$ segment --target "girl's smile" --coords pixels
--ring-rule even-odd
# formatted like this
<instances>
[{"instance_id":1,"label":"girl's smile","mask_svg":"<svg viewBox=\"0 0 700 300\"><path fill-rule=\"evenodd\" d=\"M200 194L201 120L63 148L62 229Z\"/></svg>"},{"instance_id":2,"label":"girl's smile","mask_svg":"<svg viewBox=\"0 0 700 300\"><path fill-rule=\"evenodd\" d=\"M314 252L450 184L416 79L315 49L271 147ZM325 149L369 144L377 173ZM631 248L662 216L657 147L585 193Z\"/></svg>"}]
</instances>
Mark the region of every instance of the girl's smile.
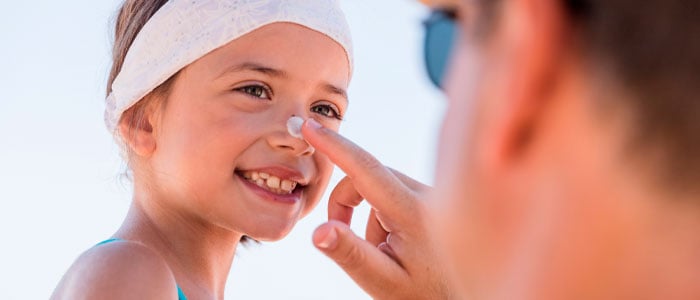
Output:
<instances>
[{"instance_id":1,"label":"girl's smile","mask_svg":"<svg viewBox=\"0 0 700 300\"><path fill-rule=\"evenodd\" d=\"M308 185L310 180L305 178L299 171L281 166L275 166L271 167L266 167L253 170L242 170L234 172L238 178L242 180L245 185L258 195L265 199L280 202L286 204L295 204L301 200L304 188Z\"/></svg>"}]
</instances>

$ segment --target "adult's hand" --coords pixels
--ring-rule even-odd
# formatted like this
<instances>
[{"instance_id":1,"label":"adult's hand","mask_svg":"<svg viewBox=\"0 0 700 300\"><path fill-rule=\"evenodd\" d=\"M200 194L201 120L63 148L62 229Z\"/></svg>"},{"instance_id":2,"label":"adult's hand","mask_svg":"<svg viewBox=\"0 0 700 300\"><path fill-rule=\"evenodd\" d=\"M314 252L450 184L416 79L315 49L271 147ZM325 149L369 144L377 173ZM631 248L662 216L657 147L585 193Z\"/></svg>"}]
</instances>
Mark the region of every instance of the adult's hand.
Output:
<instances>
[{"instance_id":1,"label":"adult's hand","mask_svg":"<svg viewBox=\"0 0 700 300\"><path fill-rule=\"evenodd\" d=\"M451 299L444 269L440 264L431 237L429 215L425 196L429 187L383 165L370 154L338 134L321 126L311 118L302 127L302 135L316 150L324 154L348 175L332 190L328 207L329 222L322 225L314 232L313 241L316 247L333 260L364 290L375 299ZM372 207L364 239L355 235L349 228L354 208L365 199Z\"/></svg>"}]
</instances>

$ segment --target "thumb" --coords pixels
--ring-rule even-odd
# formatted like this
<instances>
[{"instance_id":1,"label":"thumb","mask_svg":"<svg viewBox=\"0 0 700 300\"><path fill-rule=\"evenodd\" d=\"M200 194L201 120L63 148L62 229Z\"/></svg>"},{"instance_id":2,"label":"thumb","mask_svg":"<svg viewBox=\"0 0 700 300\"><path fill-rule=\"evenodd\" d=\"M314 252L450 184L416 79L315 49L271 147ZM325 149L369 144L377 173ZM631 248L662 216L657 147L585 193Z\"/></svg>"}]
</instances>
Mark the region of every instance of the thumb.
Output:
<instances>
[{"instance_id":1,"label":"thumb","mask_svg":"<svg viewBox=\"0 0 700 300\"><path fill-rule=\"evenodd\" d=\"M332 220L318 227L313 234L313 243L318 249L334 261L366 292L376 298L384 298L394 291L393 287L398 287L402 281L407 280L407 274L394 260L370 243L356 236L347 225L341 222Z\"/></svg>"}]
</instances>

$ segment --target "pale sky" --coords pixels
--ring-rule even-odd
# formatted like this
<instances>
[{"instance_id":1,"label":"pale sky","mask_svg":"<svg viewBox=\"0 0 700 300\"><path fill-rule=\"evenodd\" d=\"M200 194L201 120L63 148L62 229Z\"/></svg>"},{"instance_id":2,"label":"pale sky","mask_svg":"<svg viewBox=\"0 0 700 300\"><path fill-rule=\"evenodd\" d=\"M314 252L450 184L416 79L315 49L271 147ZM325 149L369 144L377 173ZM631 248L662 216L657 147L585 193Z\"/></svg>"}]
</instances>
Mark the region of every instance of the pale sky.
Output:
<instances>
[{"instance_id":1,"label":"pale sky","mask_svg":"<svg viewBox=\"0 0 700 300\"><path fill-rule=\"evenodd\" d=\"M110 21L120 1L71 0L67 1L6 1L0 11L0 193L0 295L5 299L47 299L63 274L78 255L96 243L111 236L121 223L130 202L130 182L120 177L125 167L103 121L105 83L110 62L109 43ZM426 183L432 183L436 138L445 103L441 95L431 87L423 71L422 56L422 20L428 11L412 0L342 0L352 32L355 48L355 75L349 91L351 105L341 132L372 153L386 164ZM321 204L282 241L238 249L229 279L225 299L369 299L336 265L313 247L311 237L313 229L326 220L325 197ZM364 206L355 218L354 231L363 234L368 207ZM338 170L333 176L332 185L343 176Z\"/></svg>"}]
</instances>

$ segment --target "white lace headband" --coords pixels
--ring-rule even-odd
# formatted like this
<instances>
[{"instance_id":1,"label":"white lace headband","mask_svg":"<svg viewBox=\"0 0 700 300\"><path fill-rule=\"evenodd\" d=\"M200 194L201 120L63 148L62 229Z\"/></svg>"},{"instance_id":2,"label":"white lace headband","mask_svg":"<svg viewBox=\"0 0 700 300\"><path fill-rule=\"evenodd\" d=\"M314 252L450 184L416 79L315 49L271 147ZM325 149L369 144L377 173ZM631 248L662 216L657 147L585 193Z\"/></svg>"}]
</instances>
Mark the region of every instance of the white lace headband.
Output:
<instances>
[{"instance_id":1,"label":"white lace headband","mask_svg":"<svg viewBox=\"0 0 700 300\"><path fill-rule=\"evenodd\" d=\"M337 0L170 0L159 9L140 31L127 53L121 70L113 82L110 93L106 100L105 122L110 132L115 133L122 114L149 93L181 69L210 52L262 26L279 22L289 22L301 25L327 35L343 47L346 52L350 68L352 71L352 45L349 28Z\"/></svg>"}]
</instances>

